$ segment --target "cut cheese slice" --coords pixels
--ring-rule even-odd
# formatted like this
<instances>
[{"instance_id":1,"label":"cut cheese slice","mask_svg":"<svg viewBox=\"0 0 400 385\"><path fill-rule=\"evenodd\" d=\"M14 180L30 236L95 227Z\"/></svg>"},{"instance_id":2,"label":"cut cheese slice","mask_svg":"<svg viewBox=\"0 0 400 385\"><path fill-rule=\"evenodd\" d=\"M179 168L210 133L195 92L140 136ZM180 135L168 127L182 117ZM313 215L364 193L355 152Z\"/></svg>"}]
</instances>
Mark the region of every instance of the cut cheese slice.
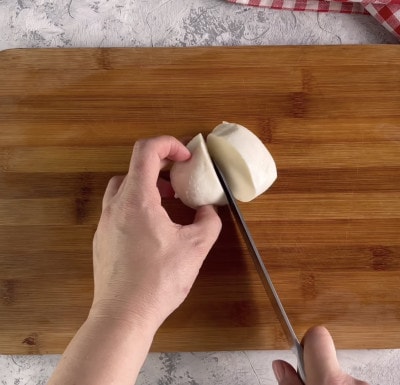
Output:
<instances>
[{"instance_id":1,"label":"cut cheese slice","mask_svg":"<svg viewBox=\"0 0 400 385\"><path fill-rule=\"evenodd\" d=\"M178 162L174 163L170 171L170 176L171 184L175 192L175 196L179 198L184 204L192 208L196 208L201 206L210 204L217 205L222 205L227 204L224 192L215 171L202 134L198 134L186 145L191 153L191 158L185 162Z\"/></svg>"},{"instance_id":2,"label":"cut cheese slice","mask_svg":"<svg viewBox=\"0 0 400 385\"><path fill-rule=\"evenodd\" d=\"M222 171L236 199L243 202L248 202L267 190L277 178L277 172L275 163L271 155L259 138L248 129L238 124L224 122L219 125L207 136L207 144L202 135L198 134L188 143L187 147L193 156L186 162L176 162L172 167L170 173L171 184L175 192L175 196L180 198L185 205L194 208L209 204L218 205L228 204L226 198L213 166L211 158L216 162Z\"/></svg>"},{"instance_id":3,"label":"cut cheese slice","mask_svg":"<svg viewBox=\"0 0 400 385\"><path fill-rule=\"evenodd\" d=\"M221 169L236 199L243 202L247 202L253 199L268 189L277 178L277 171L275 163L271 155L260 139L248 129L238 124L223 122L214 129L207 137L207 144L208 150L211 156Z\"/></svg>"}]
</instances>

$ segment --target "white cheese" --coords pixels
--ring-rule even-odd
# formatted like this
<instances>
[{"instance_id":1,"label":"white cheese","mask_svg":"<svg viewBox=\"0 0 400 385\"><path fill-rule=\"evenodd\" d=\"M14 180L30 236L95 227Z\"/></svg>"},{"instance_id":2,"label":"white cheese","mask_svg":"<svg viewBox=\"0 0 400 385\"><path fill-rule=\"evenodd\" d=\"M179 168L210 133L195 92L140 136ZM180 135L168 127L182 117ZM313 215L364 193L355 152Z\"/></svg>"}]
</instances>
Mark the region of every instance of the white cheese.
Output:
<instances>
[{"instance_id":1,"label":"white cheese","mask_svg":"<svg viewBox=\"0 0 400 385\"><path fill-rule=\"evenodd\" d=\"M221 205L227 204L224 192L215 171L202 134L198 134L186 145L191 153L191 158L185 162L176 162L172 167L170 173L171 184L175 192L175 196L179 198L184 204L190 207L195 208L208 204Z\"/></svg>"},{"instance_id":2,"label":"white cheese","mask_svg":"<svg viewBox=\"0 0 400 385\"><path fill-rule=\"evenodd\" d=\"M207 136L207 144L202 135L198 134L186 145L192 155L187 162L177 162L172 166L170 174L171 183L176 195L185 205L194 208L209 204L218 205L227 204L226 198L213 166L211 158L216 162L223 172L235 198L240 201L247 202L253 199L268 189L277 178L277 172L275 163L271 155L260 139L248 129L238 124L224 122L219 125Z\"/></svg>"},{"instance_id":3,"label":"white cheese","mask_svg":"<svg viewBox=\"0 0 400 385\"><path fill-rule=\"evenodd\" d=\"M271 155L260 139L248 129L238 124L224 122L216 127L207 137L207 144L208 150L211 156L221 169L236 199L243 202L248 202L264 192L273 184L277 177L277 171L275 163Z\"/></svg>"}]
</instances>

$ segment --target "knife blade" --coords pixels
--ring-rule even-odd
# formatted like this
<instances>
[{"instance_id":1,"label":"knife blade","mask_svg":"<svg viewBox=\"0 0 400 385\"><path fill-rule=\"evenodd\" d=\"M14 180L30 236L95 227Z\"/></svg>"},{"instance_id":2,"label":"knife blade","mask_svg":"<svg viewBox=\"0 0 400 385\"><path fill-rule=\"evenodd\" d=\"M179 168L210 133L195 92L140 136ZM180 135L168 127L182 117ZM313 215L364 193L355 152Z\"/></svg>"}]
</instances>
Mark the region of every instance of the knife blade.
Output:
<instances>
[{"instance_id":1,"label":"knife blade","mask_svg":"<svg viewBox=\"0 0 400 385\"><path fill-rule=\"evenodd\" d=\"M254 241L250 231L246 223L223 173L214 160L212 160L216 173L221 184L232 212L239 226L242 236L244 239L249 250L257 271L277 317L280 323L293 352L297 356L298 370L298 375L305 384L305 375L303 355L303 348L296 335L272 281Z\"/></svg>"}]
</instances>

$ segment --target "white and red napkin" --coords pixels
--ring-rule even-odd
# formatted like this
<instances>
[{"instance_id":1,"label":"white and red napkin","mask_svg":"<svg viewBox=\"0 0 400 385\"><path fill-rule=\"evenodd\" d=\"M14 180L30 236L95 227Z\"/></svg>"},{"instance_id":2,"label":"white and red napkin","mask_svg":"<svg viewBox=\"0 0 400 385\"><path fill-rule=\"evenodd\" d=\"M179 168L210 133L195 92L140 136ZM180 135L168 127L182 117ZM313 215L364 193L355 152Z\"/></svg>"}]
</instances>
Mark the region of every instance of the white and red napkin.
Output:
<instances>
[{"instance_id":1,"label":"white and red napkin","mask_svg":"<svg viewBox=\"0 0 400 385\"><path fill-rule=\"evenodd\" d=\"M400 40L400 0L355 0L349 1L343 0L227 0L227 1L240 4L278 9L301 11L332 12L358 14L370 14L375 18L387 29Z\"/></svg>"}]
</instances>

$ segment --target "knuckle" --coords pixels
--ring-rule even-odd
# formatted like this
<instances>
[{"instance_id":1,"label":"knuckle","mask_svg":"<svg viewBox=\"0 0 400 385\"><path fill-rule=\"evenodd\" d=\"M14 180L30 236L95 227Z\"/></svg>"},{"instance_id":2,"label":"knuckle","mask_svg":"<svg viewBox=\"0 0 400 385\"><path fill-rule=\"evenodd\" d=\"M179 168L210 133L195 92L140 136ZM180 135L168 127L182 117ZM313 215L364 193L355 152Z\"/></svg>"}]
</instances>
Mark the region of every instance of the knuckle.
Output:
<instances>
[{"instance_id":1,"label":"knuckle","mask_svg":"<svg viewBox=\"0 0 400 385\"><path fill-rule=\"evenodd\" d=\"M149 139L140 139L136 141L134 145L134 151L139 151L148 146L148 143Z\"/></svg>"},{"instance_id":2,"label":"knuckle","mask_svg":"<svg viewBox=\"0 0 400 385\"><path fill-rule=\"evenodd\" d=\"M116 175L111 177L108 183L108 187L112 187L111 188L120 184L120 183L122 176L118 175Z\"/></svg>"},{"instance_id":3,"label":"knuckle","mask_svg":"<svg viewBox=\"0 0 400 385\"><path fill-rule=\"evenodd\" d=\"M149 161L149 157L151 157L155 151L154 142L150 139L140 139L136 141L133 148L131 168L135 170L140 173L142 173L146 170Z\"/></svg>"},{"instance_id":4,"label":"knuckle","mask_svg":"<svg viewBox=\"0 0 400 385\"><path fill-rule=\"evenodd\" d=\"M218 235L222 228L222 221L220 217L219 217L217 213L216 215L211 218L211 221L210 228L214 230Z\"/></svg>"},{"instance_id":5,"label":"knuckle","mask_svg":"<svg viewBox=\"0 0 400 385\"><path fill-rule=\"evenodd\" d=\"M101 216L106 219L110 219L112 216L114 210L113 209L113 205L111 204L107 204L109 205L104 206Z\"/></svg>"},{"instance_id":6,"label":"knuckle","mask_svg":"<svg viewBox=\"0 0 400 385\"><path fill-rule=\"evenodd\" d=\"M134 151L139 152L143 152L143 151L147 152L151 150L155 150L155 149L160 142L169 142L172 144L176 140L173 136L169 135L161 135L161 136L137 140L134 145Z\"/></svg>"},{"instance_id":7,"label":"knuckle","mask_svg":"<svg viewBox=\"0 0 400 385\"><path fill-rule=\"evenodd\" d=\"M186 238L189 242L190 247L196 252L200 254L204 254L208 252L210 247L209 245L208 238L204 235L206 234L195 234L191 233L193 234L188 234L187 233Z\"/></svg>"},{"instance_id":8,"label":"knuckle","mask_svg":"<svg viewBox=\"0 0 400 385\"><path fill-rule=\"evenodd\" d=\"M109 180L108 185L112 185L115 184L118 178L118 177L119 176L116 175L112 176Z\"/></svg>"},{"instance_id":9,"label":"knuckle","mask_svg":"<svg viewBox=\"0 0 400 385\"><path fill-rule=\"evenodd\" d=\"M135 142L134 146L133 151L137 153L145 153L153 151L155 147L157 142L161 137L156 137L158 138L152 138L140 139Z\"/></svg>"}]
</instances>

